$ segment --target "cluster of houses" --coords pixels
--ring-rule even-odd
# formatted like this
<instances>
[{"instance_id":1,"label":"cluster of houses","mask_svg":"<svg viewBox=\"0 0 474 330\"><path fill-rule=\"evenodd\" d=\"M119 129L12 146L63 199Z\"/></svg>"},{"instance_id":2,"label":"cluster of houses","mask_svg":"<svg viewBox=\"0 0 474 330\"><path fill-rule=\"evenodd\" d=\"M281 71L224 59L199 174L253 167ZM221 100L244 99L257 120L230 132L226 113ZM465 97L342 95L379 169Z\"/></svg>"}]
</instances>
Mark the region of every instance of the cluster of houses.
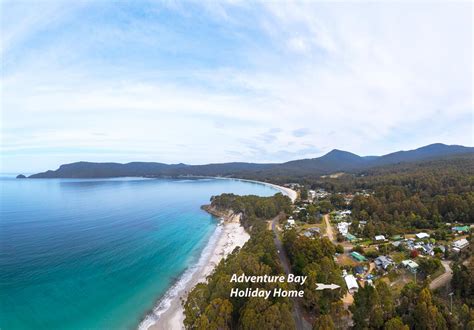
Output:
<instances>
[{"instance_id":1,"label":"cluster of houses","mask_svg":"<svg viewBox=\"0 0 474 330\"><path fill-rule=\"evenodd\" d=\"M318 199L316 200L321 200L327 198L330 194L323 189L319 189L317 190L309 190L308 193L308 199L313 200Z\"/></svg>"},{"instance_id":2,"label":"cluster of houses","mask_svg":"<svg viewBox=\"0 0 474 330\"><path fill-rule=\"evenodd\" d=\"M368 268L361 265L354 267L353 274L349 274L344 270L342 275L345 281L348 290L350 294L354 294L358 290L359 286L357 278L359 278L359 281L365 283L369 285L373 285L373 280L375 276L371 274L366 274ZM395 262L388 256L380 256L376 258L375 257L374 262L377 270L387 271L391 266L395 266ZM409 259L407 260L403 260L399 265L414 274L417 273L419 265L414 261ZM364 261L368 261L365 257L356 252L352 252L351 255L354 259L361 262Z\"/></svg>"},{"instance_id":3,"label":"cluster of houses","mask_svg":"<svg viewBox=\"0 0 474 330\"><path fill-rule=\"evenodd\" d=\"M427 256L433 256L435 253L435 249L439 249L443 254L446 250L446 247L441 244L434 244L435 240L430 240L430 234L422 232L415 235L416 239L414 238L408 238L401 241L395 241L390 244L395 246L404 245L407 249L412 250L416 250ZM465 238L457 240L452 243L452 251L459 252L463 250L469 246L469 241ZM376 238L377 241L377 235Z\"/></svg>"},{"instance_id":4,"label":"cluster of houses","mask_svg":"<svg viewBox=\"0 0 474 330\"><path fill-rule=\"evenodd\" d=\"M351 210L343 210L339 211L335 211L334 214L334 220L336 221L340 221L345 220L349 218L350 218L351 214L352 214Z\"/></svg>"},{"instance_id":5,"label":"cluster of houses","mask_svg":"<svg viewBox=\"0 0 474 330\"><path fill-rule=\"evenodd\" d=\"M420 251L426 255L434 255L433 249L437 247L444 251L445 247L441 245L436 245L433 243L428 241L430 235L426 233L419 233L414 236L419 240L411 238L396 242L402 244L404 244L411 249ZM353 270L354 275L350 274L348 275L344 270L343 274L348 290L352 295L358 288L357 276L361 281L365 281L370 285L374 276L371 274L366 274L367 268L361 265L357 265ZM374 259L375 268L379 271L386 272L397 265L390 256L382 255ZM419 265L413 260L409 259L402 261L399 266L414 274L418 272ZM470 242L465 238L463 238L452 242L453 251L458 252L468 247ZM350 253L350 257L357 262L362 263L369 261L365 256L355 251Z\"/></svg>"},{"instance_id":6,"label":"cluster of houses","mask_svg":"<svg viewBox=\"0 0 474 330\"><path fill-rule=\"evenodd\" d=\"M336 222L337 220L337 225L336 225L338 232L350 242L353 242L357 240L357 237L350 233L349 232L349 227L351 224L350 220L351 212L350 210L344 210L340 211L336 211L334 214L334 218Z\"/></svg>"}]
</instances>

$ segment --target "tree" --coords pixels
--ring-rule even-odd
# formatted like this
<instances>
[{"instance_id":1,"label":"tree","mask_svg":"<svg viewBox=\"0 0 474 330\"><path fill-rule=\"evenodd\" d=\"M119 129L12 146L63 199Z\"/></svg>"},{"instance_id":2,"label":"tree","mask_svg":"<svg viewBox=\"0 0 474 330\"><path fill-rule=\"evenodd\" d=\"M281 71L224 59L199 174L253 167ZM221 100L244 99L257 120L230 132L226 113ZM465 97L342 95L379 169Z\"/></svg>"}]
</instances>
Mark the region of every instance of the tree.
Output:
<instances>
[{"instance_id":1,"label":"tree","mask_svg":"<svg viewBox=\"0 0 474 330\"><path fill-rule=\"evenodd\" d=\"M250 298L248 302L244 307L241 313L241 317L239 321L241 328L250 330L255 329L294 329L295 325L288 304L281 304L279 303L273 304L269 301L262 298Z\"/></svg>"},{"instance_id":2,"label":"tree","mask_svg":"<svg viewBox=\"0 0 474 330\"><path fill-rule=\"evenodd\" d=\"M307 200L308 198L308 190L304 187L302 187L300 191L300 198L303 200Z\"/></svg>"},{"instance_id":3,"label":"tree","mask_svg":"<svg viewBox=\"0 0 474 330\"><path fill-rule=\"evenodd\" d=\"M316 330L335 330L336 328L332 319L330 315L326 314L318 317L313 325L313 329Z\"/></svg>"},{"instance_id":4,"label":"tree","mask_svg":"<svg viewBox=\"0 0 474 330\"><path fill-rule=\"evenodd\" d=\"M379 323L378 316L379 318L379 313L376 315L373 313L379 302L379 298L378 294L376 290L373 286L367 285L356 292L354 296L354 303L349 307L353 315L354 329L364 329L368 328L371 324L375 323ZM373 319L374 315L377 319Z\"/></svg>"},{"instance_id":5,"label":"tree","mask_svg":"<svg viewBox=\"0 0 474 330\"><path fill-rule=\"evenodd\" d=\"M338 209L346 208L346 203L344 198L343 195L339 194L334 194L330 196L330 201L333 206Z\"/></svg>"},{"instance_id":6,"label":"tree","mask_svg":"<svg viewBox=\"0 0 474 330\"><path fill-rule=\"evenodd\" d=\"M442 265L439 259L433 258L423 258L418 261L420 271L427 275L431 275L432 274L442 267Z\"/></svg>"},{"instance_id":7,"label":"tree","mask_svg":"<svg viewBox=\"0 0 474 330\"><path fill-rule=\"evenodd\" d=\"M400 317L394 317L385 323L384 329L387 330L409 330L409 327L403 323Z\"/></svg>"},{"instance_id":8,"label":"tree","mask_svg":"<svg viewBox=\"0 0 474 330\"><path fill-rule=\"evenodd\" d=\"M446 321L440 312L439 312L437 307L433 304L430 290L427 288L423 288L420 293L417 304L413 313L414 317L414 328L417 329L424 330L447 329Z\"/></svg>"},{"instance_id":9,"label":"tree","mask_svg":"<svg viewBox=\"0 0 474 330\"><path fill-rule=\"evenodd\" d=\"M419 255L419 251L415 249L413 250L411 250L410 253L410 258L414 259L418 257Z\"/></svg>"},{"instance_id":10,"label":"tree","mask_svg":"<svg viewBox=\"0 0 474 330\"><path fill-rule=\"evenodd\" d=\"M471 257L466 265L461 264L459 263L454 265L453 270L453 275L451 283L453 287L455 293L457 297L462 299L470 308L474 307L474 257Z\"/></svg>"},{"instance_id":11,"label":"tree","mask_svg":"<svg viewBox=\"0 0 474 330\"><path fill-rule=\"evenodd\" d=\"M226 299L215 298L217 299L212 300L210 304L206 307L205 311L205 315L209 323L209 328L220 329L230 329L231 314L233 308L231 303Z\"/></svg>"}]
</instances>

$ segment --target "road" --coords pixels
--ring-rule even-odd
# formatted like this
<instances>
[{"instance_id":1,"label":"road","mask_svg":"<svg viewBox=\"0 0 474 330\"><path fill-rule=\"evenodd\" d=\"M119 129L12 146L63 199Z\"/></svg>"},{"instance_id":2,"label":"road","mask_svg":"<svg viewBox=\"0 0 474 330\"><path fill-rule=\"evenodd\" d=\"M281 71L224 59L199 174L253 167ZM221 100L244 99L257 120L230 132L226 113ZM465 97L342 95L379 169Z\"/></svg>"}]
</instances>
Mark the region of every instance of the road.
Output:
<instances>
[{"instance_id":1,"label":"road","mask_svg":"<svg viewBox=\"0 0 474 330\"><path fill-rule=\"evenodd\" d=\"M452 278L452 270L450 266L450 261L444 260L440 261L445 269L445 273L442 274L433 280L430 284L430 289L433 290L444 286L450 282Z\"/></svg>"},{"instance_id":2,"label":"road","mask_svg":"<svg viewBox=\"0 0 474 330\"><path fill-rule=\"evenodd\" d=\"M335 241L333 229L330 223L329 218L329 214L325 214L323 217L326 225L326 233L330 241L333 242Z\"/></svg>"},{"instance_id":3,"label":"road","mask_svg":"<svg viewBox=\"0 0 474 330\"><path fill-rule=\"evenodd\" d=\"M277 226L279 219L283 216L281 214L272 219L272 228L274 235L274 241L280 261L287 275L290 273L291 269L290 263L285 251L282 243L279 237ZM303 316L303 309L299 300L295 298L291 298L293 302L293 308L294 306L293 315L297 330L303 330L312 329L311 325Z\"/></svg>"}]
</instances>

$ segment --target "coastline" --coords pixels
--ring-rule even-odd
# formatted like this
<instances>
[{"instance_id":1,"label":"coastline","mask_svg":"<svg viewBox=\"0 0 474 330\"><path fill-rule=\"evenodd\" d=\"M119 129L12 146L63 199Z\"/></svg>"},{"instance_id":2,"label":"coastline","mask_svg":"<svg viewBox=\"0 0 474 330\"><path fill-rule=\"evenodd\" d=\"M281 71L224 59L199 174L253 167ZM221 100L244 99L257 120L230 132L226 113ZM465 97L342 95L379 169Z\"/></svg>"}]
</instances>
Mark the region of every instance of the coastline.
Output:
<instances>
[{"instance_id":1,"label":"coastline","mask_svg":"<svg viewBox=\"0 0 474 330\"><path fill-rule=\"evenodd\" d=\"M249 182L257 183L272 187L273 188L277 190L278 190L291 199L292 203L294 203L297 197L297 192L294 190L293 189L274 184L261 181L252 180L242 179L237 179L237 180Z\"/></svg>"},{"instance_id":2,"label":"coastline","mask_svg":"<svg viewBox=\"0 0 474 330\"><path fill-rule=\"evenodd\" d=\"M154 309L152 314L148 315L140 324L138 329L162 330L167 329L184 329L184 310L181 302L186 299L187 295L198 283L206 281L207 276L209 276L220 261L227 256L237 247L242 247L250 236L240 224L240 214L235 214L231 212L224 214L208 208L203 208L213 215L221 218L221 222L205 248L196 267L193 267L188 274L185 273L182 277L165 295Z\"/></svg>"},{"instance_id":3,"label":"coastline","mask_svg":"<svg viewBox=\"0 0 474 330\"><path fill-rule=\"evenodd\" d=\"M297 192L293 189L282 186L275 184L262 181L253 180L247 179L236 178L218 177L212 177L210 178L219 179L228 179L241 181L260 184L268 186L280 191L291 199L292 203L294 203L297 197Z\"/></svg>"},{"instance_id":4,"label":"coastline","mask_svg":"<svg viewBox=\"0 0 474 330\"><path fill-rule=\"evenodd\" d=\"M237 247L241 247L246 243L250 236L240 224L240 220L241 214L235 214L231 211L227 212L221 212L209 206L203 206L202 208L209 213L221 219L221 221L212 235L202 253L196 266L190 267L181 277L166 293L152 311L138 326L138 330L166 330L170 329L175 330L179 330L184 329L184 309L181 302L186 300L187 295L198 283L207 281L207 276L209 276L220 261L225 258ZM244 179L215 177L218 179L230 179L244 181L269 186L281 192L290 198L293 203L297 197L297 192L288 188L265 182Z\"/></svg>"}]
</instances>

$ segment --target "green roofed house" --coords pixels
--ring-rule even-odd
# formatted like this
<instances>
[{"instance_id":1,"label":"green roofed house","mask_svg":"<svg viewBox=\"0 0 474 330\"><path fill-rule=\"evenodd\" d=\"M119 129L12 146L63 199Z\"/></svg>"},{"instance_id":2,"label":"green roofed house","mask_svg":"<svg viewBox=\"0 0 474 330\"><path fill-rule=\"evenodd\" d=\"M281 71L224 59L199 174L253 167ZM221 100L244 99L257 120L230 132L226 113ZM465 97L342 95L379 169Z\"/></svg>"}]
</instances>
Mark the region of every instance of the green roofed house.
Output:
<instances>
[{"instance_id":1,"label":"green roofed house","mask_svg":"<svg viewBox=\"0 0 474 330\"><path fill-rule=\"evenodd\" d=\"M395 235L390 238L394 241L398 241L402 239L402 236L400 235Z\"/></svg>"},{"instance_id":2,"label":"green roofed house","mask_svg":"<svg viewBox=\"0 0 474 330\"><path fill-rule=\"evenodd\" d=\"M354 252L351 252L350 256L357 261L362 262L367 261L367 257L366 259L364 256L357 252L353 251Z\"/></svg>"},{"instance_id":3,"label":"green roofed house","mask_svg":"<svg viewBox=\"0 0 474 330\"><path fill-rule=\"evenodd\" d=\"M345 237L348 241L353 242L357 240L357 237L349 233L348 232L345 236Z\"/></svg>"},{"instance_id":4,"label":"green roofed house","mask_svg":"<svg viewBox=\"0 0 474 330\"><path fill-rule=\"evenodd\" d=\"M452 227L452 231L460 233L468 233L470 230L470 226L454 226L456 227Z\"/></svg>"}]
</instances>

